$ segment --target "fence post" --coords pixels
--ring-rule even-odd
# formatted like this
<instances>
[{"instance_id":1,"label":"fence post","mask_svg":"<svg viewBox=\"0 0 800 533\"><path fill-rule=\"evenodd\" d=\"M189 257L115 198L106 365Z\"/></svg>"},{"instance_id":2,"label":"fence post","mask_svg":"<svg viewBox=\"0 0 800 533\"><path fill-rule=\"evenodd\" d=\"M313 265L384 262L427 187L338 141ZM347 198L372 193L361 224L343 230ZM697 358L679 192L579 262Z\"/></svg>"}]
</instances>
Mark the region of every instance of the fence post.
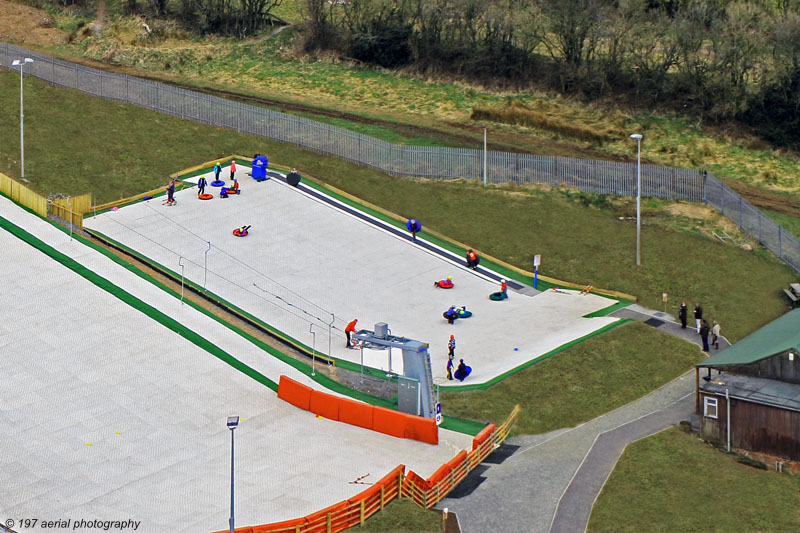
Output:
<instances>
[{"instance_id":1,"label":"fence post","mask_svg":"<svg viewBox=\"0 0 800 533\"><path fill-rule=\"evenodd\" d=\"M401 499L402 497L402 484L403 480L404 472L400 471L402 472L398 472L398 480L397 478L398 483L397 492L398 492L397 499Z\"/></svg>"},{"instance_id":2,"label":"fence post","mask_svg":"<svg viewBox=\"0 0 800 533\"><path fill-rule=\"evenodd\" d=\"M380 489L380 509L383 510L385 506L385 486L382 485Z\"/></svg>"},{"instance_id":3,"label":"fence post","mask_svg":"<svg viewBox=\"0 0 800 533\"><path fill-rule=\"evenodd\" d=\"M759 230L758 238L758 242L763 244L762 237L762 228L761 230L762 222L762 217L760 211L758 214L758 232Z\"/></svg>"},{"instance_id":4,"label":"fence post","mask_svg":"<svg viewBox=\"0 0 800 533\"><path fill-rule=\"evenodd\" d=\"M707 203L707 188L706 190L707 184L707 171L704 170L702 176L702 203Z\"/></svg>"},{"instance_id":5,"label":"fence post","mask_svg":"<svg viewBox=\"0 0 800 533\"><path fill-rule=\"evenodd\" d=\"M360 522L361 526L363 526L366 518L365 515L365 500L363 499L361 500L360 501Z\"/></svg>"},{"instance_id":6,"label":"fence post","mask_svg":"<svg viewBox=\"0 0 800 533\"><path fill-rule=\"evenodd\" d=\"M739 196L739 226L741 230L742 228L742 221L743 217L742 212L743 200L742 196Z\"/></svg>"},{"instance_id":7,"label":"fence post","mask_svg":"<svg viewBox=\"0 0 800 533\"><path fill-rule=\"evenodd\" d=\"M326 516L326 531L327 533L331 533L332 530L331 525L332 521L331 517L331 513L327 513Z\"/></svg>"}]
</instances>

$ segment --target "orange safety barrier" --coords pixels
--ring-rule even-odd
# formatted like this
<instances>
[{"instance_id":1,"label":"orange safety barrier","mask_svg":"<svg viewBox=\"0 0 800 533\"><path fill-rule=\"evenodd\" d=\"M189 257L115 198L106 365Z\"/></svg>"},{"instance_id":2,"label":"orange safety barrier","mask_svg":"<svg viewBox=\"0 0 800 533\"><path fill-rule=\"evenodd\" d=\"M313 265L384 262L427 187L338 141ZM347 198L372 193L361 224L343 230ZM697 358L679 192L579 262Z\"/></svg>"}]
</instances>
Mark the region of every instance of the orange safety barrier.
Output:
<instances>
[{"instance_id":1,"label":"orange safety barrier","mask_svg":"<svg viewBox=\"0 0 800 533\"><path fill-rule=\"evenodd\" d=\"M412 415L406 415L406 424L403 437L435 445L438 444L438 428L434 418L428 418Z\"/></svg>"},{"instance_id":2,"label":"orange safety barrier","mask_svg":"<svg viewBox=\"0 0 800 533\"><path fill-rule=\"evenodd\" d=\"M278 397L299 408L308 411L310 406L310 401L312 389L282 374L279 381Z\"/></svg>"},{"instance_id":3,"label":"orange safety barrier","mask_svg":"<svg viewBox=\"0 0 800 533\"><path fill-rule=\"evenodd\" d=\"M373 430L379 432L404 439L407 420L407 414L381 407L375 405L373 415Z\"/></svg>"},{"instance_id":4,"label":"orange safety barrier","mask_svg":"<svg viewBox=\"0 0 800 533\"><path fill-rule=\"evenodd\" d=\"M435 445L438 444L438 427L435 423L435 419L416 416L343 398L312 389L282 374L279 381L278 397L300 408L330 419L347 423L400 438L407 438Z\"/></svg>"},{"instance_id":5,"label":"orange safety barrier","mask_svg":"<svg viewBox=\"0 0 800 533\"><path fill-rule=\"evenodd\" d=\"M499 427L490 424L475 437L472 451L462 450L453 458L443 465L427 480L422 478L411 470L405 475L405 466L401 464L372 486L351 498L305 517L276 523L235 529L236 533L337 533L358 524L363 524L366 519L383 509L390 501L403 497L408 497L416 504L427 509L431 508L448 494L475 466L481 462L501 443L507 438L519 414L519 406L516 406L505 422Z\"/></svg>"},{"instance_id":6,"label":"orange safety barrier","mask_svg":"<svg viewBox=\"0 0 800 533\"><path fill-rule=\"evenodd\" d=\"M298 527L303 526L306 522L306 518L303 517L265 525L255 526L251 528L252 533L266 533L289 532L293 532L297 531ZM239 529L235 529L235 533L239 533Z\"/></svg>"},{"instance_id":7,"label":"orange safety barrier","mask_svg":"<svg viewBox=\"0 0 800 533\"><path fill-rule=\"evenodd\" d=\"M398 465L374 485L357 495L349 499L330 506L305 517L274 523L235 529L236 533L330 533L343 531L358 524L363 524L367 518L383 509L389 502L402 496L402 481L406 465Z\"/></svg>"},{"instance_id":8,"label":"orange safety barrier","mask_svg":"<svg viewBox=\"0 0 800 533\"><path fill-rule=\"evenodd\" d=\"M340 397L315 390L313 390L311 394L309 409L313 413L335 421L339 421L339 415Z\"/></svg>"},{"instance_id":9,"label":"orange safety barrier","mask_svg":"<svg viewBox=\"0 0 800 533\"><path fill-rule=\"evenodd\" d=\"M473 442L472 449L475 449L493 434L496 429L495 424L489 424L482 430L473 438Z\"/></svg>"},{"instance_id":10,"label":"orange safety barrier","mask_svg":"<svg viewBox=\"0 0 800 533\"><path fill-rule=\"evenodd\" d=\"M356 426L368 429L373 429L373 420L374 406L364 403L344 398L340 398L339 405L339 421Z\"/></svg>"}]
</instances>

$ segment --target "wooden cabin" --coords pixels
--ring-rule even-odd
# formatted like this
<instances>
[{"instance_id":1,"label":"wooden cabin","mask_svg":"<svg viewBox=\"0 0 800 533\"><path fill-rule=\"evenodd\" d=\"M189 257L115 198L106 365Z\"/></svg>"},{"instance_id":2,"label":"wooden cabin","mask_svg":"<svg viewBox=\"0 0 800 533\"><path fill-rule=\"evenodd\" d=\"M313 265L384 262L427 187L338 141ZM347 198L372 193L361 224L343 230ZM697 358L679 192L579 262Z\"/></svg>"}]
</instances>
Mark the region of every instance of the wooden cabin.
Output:
<instances>
[{"instance_id":1,"label":"wooden cabin","mask_svg":"<svg viewBox=\"0 0 800 533\"><path fill-rule=\"evenodd\" d=\"M697 383L696 408L701 417L700 432L702 437L721 444L777 456L792 460L800 460L800 308L790 312L697 365Z\"/></svg>"}]
</instances>

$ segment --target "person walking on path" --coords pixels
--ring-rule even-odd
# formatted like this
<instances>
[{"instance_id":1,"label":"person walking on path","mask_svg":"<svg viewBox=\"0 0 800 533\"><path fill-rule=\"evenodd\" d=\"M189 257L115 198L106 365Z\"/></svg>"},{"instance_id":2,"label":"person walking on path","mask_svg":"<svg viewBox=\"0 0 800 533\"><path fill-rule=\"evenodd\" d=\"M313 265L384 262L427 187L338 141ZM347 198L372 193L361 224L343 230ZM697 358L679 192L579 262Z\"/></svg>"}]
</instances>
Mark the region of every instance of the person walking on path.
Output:
<instances>
[{"instance_id":1,"label":"person walking on path","mask_svg":"<svg viewBox=\"0 0 800 533\"><path fill-rule=\"evenodd\" d=\"M345 329L345 333L347 342L347 347L350 348L351 346L351 333L355 332L356 325L357 323L357 319L355 319L349 323L348 324Z\"/></svg>"},{"instance_id":2,"label":"person walking on path","mask_svg":"<svg viewBox=\"0 0 800 533\"><path fill-rule=\"evenodd\" d=\"M712 338L710 343L714 345L715 349L719 349L719 344L720 326L717 320L713 320L713 326L711 329Z\"/></svg>"},{"instance_id":3,"label":"person walking on path","mask_svg":"<svg viewBox=\"0 0 800 533\"><path fill-rule=\"evenodd\" d=\"M480 259L478 255L471 249L469 249L466 255L466 259L468 268L475 270L478 266Z\"/></svg>"},{"instance_id":4,"label":"person walking on path","mask_svg":"<svg viewBox=\"0 0 800 533\"><path fill-rule=\"evenodd\" d=\"M447 367L447 379L449 380L453 380L453 369L454 365L452 356L448 356Z\"/></svg>"},{"instance_id":5,"label":"person walking on path","mask_svg":"<svg viewBox=\"0 0 800 533\"><path fill-rule=\"evenodd\" d=\"M406 226L409 232L411 233L413 242L416 242L416 233L421 232L421 223L417 220L411 217L407 222Z\"/></svg>"},{"instance_id":6,"label":"person walking on path","mask_svg":"<svg viewBox=\"0 0 800 533\"><path fill-rule=\"evenodd\" d=\"M219 176L221 172L222 168L220 162L216 162L215 166L213 167L213 171L215 175L215 181L219 181Z\"/></svg>"},{"instance_id":7,"label":"person walking on path","mask_svg":"<svg viewBox=\"0 0 800 533\"><path fill-rule=\"evenodd\" d=\"M688 309L685 301L682 301L678 312L678 316L681 324L681 329L686 329L687 323Z\"/></svg>"},{"instance_id":8,"label":"person walking on path","mask_svg":"<svg viewBox=\"0 0 800 533\"><path fill-rule=\"evenodd\" d=\"M202 176L201 175L198 181L198 196L205 193L205 186L206 188L207 183L206 179Z\"/></svg>"},{"instance_id":9,"label":"person walking on path","mask_svg":"<svg viewBox=\"0 0 800 533\"><path fill-rule=\"evenodd\" d=\"M449 357L450 359L454 358L454 353L456 346L456 342L454 336L455 335L450 335L450 338L448 343Z\"/></svg>"},{"instance_id":10,"label":"person walking on path","mask_svg":"<svg viewBox=\"0 0 800 533\"><path fill-rule=\"evenodd\" d=\"M234 180L236 169L236 165L234 160L231 160L230 169L230 179L233 180Z\"/></svg>"},{"instance_id":11,"label":"person walking on path","mask_svg":"<svg viewBox=\"0 0 800 533\"><path fill-rule=\"evenodd\" d=\"M694 309L694 317L696 325L696 330L698 334L700 333L701 323L703 316L703 311L700 303L696 303Z\"/></svg>"},{"instance_id":12,"label":"person walking on path","mask_svg":"<svg viewBox=\"0 0 800 533\"><path fill-rule=\"evenodd\" d=\"M704 352L709 352L709 344L708 339L710 328L708 323L706 320L702 320L702 324L700 328L700 335L702 340L703 348L702 348Z\"/></svg>"}]
</instances>

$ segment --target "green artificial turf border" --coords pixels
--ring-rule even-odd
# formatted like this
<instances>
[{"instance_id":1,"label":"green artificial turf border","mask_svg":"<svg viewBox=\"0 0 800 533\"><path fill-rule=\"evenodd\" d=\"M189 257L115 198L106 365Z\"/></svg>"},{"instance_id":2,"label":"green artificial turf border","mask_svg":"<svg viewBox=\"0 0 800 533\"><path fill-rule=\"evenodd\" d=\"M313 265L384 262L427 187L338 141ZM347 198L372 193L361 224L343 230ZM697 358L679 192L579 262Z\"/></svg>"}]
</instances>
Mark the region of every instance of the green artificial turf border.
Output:
<instances>
[{"instance_id":1,"label":"green artificial turf border","mask_svg":"<svg viewBox=\"0 0 800 533\"><path fill-rule=\"evenodd\" d=\"M218 302L246 318L256 323L277 337L291 344L296 348L310 356L312 352L311 347L272 326L246 311L231 303L212 292L204 289L191 280L184 278L184 283L211 296ZM177 278L179 274L171 269L142 254L96 230L86 230L88 233L98 236L132 255L149 264L153 265ZM326 355L327 359L333 360L337 366L347 370L360 371L360 365L346 360ZM364 366L366 373L373 377L386 380L386 373L372 367ZM105 251L101 246L100 250ZM158 282L153 280L154 284Z\"/></svg>"},{"instance_id":2,"label":"green artificial turf border","mask_svg":"<svg viewBox=\"0 0 800 533\"><path fill-rule=\"evenodd\" d=\"M550 351L524 363L498 376L487 382L478 384L455 386L441 385L440 388L449 392L459 392L475 390L485 390L498 383L504 379L534 364L541 362L554 355L591 337L595 336L633 320L628 318L623 318L605 326L586 335L568 342Z\"/></svg>"},{"instance_id":3,"label":"green artificial turf border","mask_svg":"<svg viewBox=\"0 0 800 533\"><path fill-rule=\"evenodd\" d=\"M193 343L251 378L277 392L277 384L259 372L238 360L217 346L159 310L136 297L57 250L0 216L0 227L38 250L59 263L115 297Z\"/></svg>"},{"instance_id":4,"label":"green artificial turf border","mask_svg":"<svg viewBox=\"0 0 800 533\"><path fill-rule=\"evenodd\" d=\"M256 370L243 363L189 328L121 288L2 217L0 217L0 226L7 231L97 286L211 354L248 376L277 393L278 385L273 381ZM396 408L396 403L350 389L322 374L317 373L312 378L309 365L285 355L209 312L190 301L184 301L189 305L240 335L255 345L323 385L332 390L370 404L390 408ZM80 242L98 251L138 276L177 298L178 294L134 266L124 261L110 252L78 235L72 235ZM442 428L475 436L485 425L479 422L453 417L446 417L442 423ZM52 224L63 231L66 229L48 220Z\"/></svg>"}]
</instances>

